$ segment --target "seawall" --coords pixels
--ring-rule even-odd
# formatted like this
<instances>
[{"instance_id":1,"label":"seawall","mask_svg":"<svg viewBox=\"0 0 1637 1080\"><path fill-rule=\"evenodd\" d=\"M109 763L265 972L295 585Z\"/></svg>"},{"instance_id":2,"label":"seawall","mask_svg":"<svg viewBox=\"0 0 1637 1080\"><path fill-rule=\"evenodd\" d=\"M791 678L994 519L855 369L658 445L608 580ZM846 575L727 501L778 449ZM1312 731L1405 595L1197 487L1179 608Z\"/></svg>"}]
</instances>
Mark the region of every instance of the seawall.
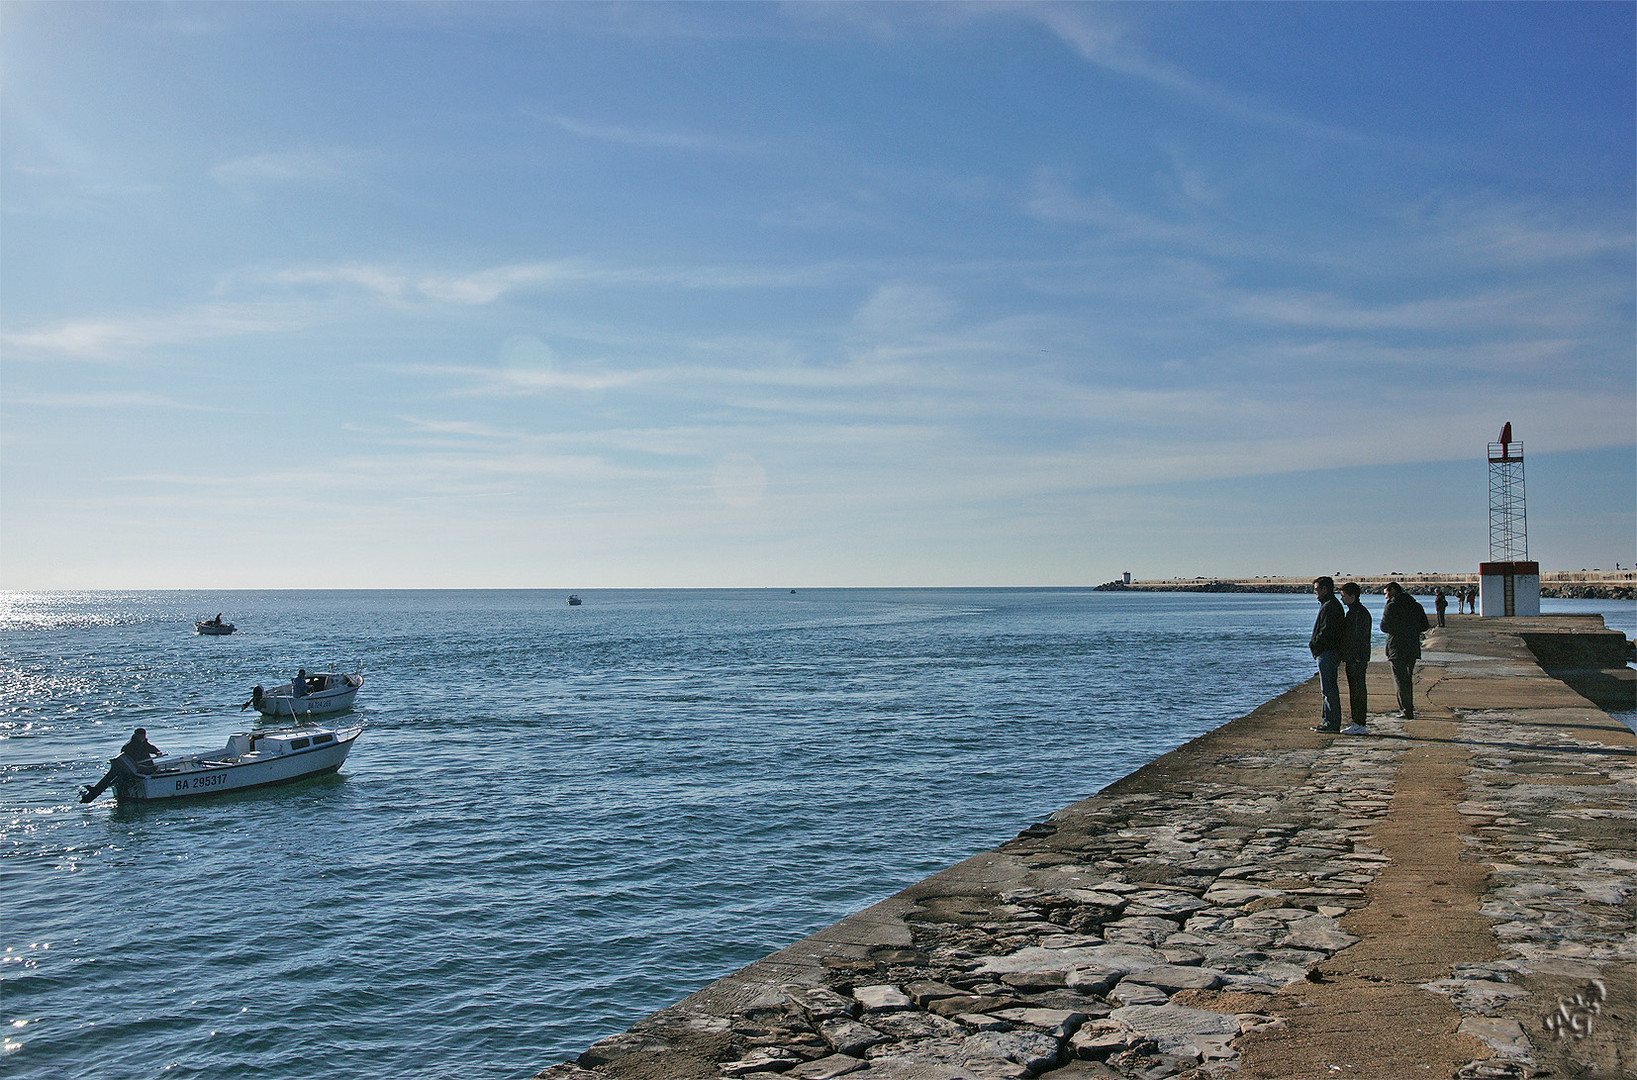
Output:
<instances>
[{"instance_id":1,"label":"seawall","mask_svg":"<svg viewBox=\"0 0 1637 1080\"><path fill-rule=\"evenodd\" d=\"M1504 620L1454 616L1427 635L1413 719L1393 715L1393 681L1382 656L1368 666L1371 735L1347 737L1312 732L1319 710L1316 678L1179 748L993 850L972 857L714 983L538 1075L546 1080L748 1077L944 1080L1168 1078L1632 1076L1637 1062L1637 736L1540 664L1536 651L1631 693L1631 669L1596 667L1613 644L1597 615Z\"/></svg>"},{"instance_id":2,"label":"seawall","mask_svg":"<svg viewBox=\"0 0 1637 1080\"><path fill-rule=\"evenodd\" d=\"M1196 577L1107 582L1095 588L1100 591L1305 593L1312 590L1311 578L1274 577L1232 578ZM1637 599L1637 571L1623 571L1546 571L1541 576L1540 595L1544 598L1616 600ZM1441 587L1448 593L1461 586L1478 587L1477 573L1416 573L1397 574L1336 575L1336 581L1357 580L1365 593L1380 594L1389 580L1397 581L1411 593L1430 596Z\"/></svg>"}]
</instances>

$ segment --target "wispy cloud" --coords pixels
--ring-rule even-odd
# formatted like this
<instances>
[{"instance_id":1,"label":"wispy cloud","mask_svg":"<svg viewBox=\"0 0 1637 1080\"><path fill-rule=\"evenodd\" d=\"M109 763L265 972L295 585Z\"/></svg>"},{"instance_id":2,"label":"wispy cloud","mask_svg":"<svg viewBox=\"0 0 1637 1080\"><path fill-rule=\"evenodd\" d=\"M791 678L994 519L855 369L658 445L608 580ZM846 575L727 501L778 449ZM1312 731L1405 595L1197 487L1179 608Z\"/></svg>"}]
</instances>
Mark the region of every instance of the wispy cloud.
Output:
<instances>
[{"instance_id":1,"label":"wispy cloud","mask_svg":"<svg viewBox=\"0 0 1637 1080\"><path fill-rule=\"evenodd\" d=\"M240 194L271 188L312 185L332 182L347 175L350 169L344 165L341 155L310 150L267 151L238 158L218 164L210 170L211 179L223 187Z\"/></svg>"},{"instance_id":2,"label":"wispy cloud","mask_svg":"<svg viewBox=\"0 0 1637 1080\"><path fill-rule=\"evenodd\" d=\"M1635 250L1631 221L1574 221L1560 209L1521 201L1472 195L1460 198L1445 197L1429 200L1406 213L1406 227L1430 234L1439 247L1485 265L1525 266L1540 263L1584 260L1617 253L1630 260Z\"/></svg>"},{"instance_id":3,"label":"wispy cloud","mask_svg":"<svg viewBox=\"0 0 1637 1080\"><path fill-rule=\"evenodd\" d=\"M228 337L295 330L311 323L310 314L300 308L278 303L208 304L169 314L97 317L63 321L43 327L0 334L0 341L10 359L35 360L62 358L105 361L129 358L157 347L189 345Z\"/></svg>"},{"instance_id":4,"label":"wispy cloud","mask_svg":"<svg viewBox=\"0 0 1637 1080\"><path fill-rule=\"evenodd\" d=\"M507 264L462 272L429 272L360 264L286 269L272 274L267 280L294 286L335 285L360 289L392 302L431 302L462 306L489 305L514 294L586 286L645 286L710 290L786 288L827 283L844 272L838 265L756 266L737 267L714 265L682 266L603 265L567 258Z\"/></svg>"},{"instance_id":5,"label":"wispy cloud","mask_svg":"<svg viewBox=\"0 0 1637 1080\"><path fill-rule=\"evenodd\" d=\"M1326 124L1248 97L1193 74L1144 50L1134 39L1129 26L1111 6L1078 4L1039 4L1005 9L1038 20L1089 62L1108 71L1146 83L1187 100L1200 107L1245 123L1291 131L1307 137L1363 145L1377 141L1353 131Z\"/></svg>"},{"instance_id":6,"label":"wispy cloud","mask_svg":"<svg viewBox=\"0 0 1637 1080\"><path fill-rule=\"evenodd\" d=\"M137 410L166 409L201 412L222 412L228 411L212 405L184 401L165 395L144 391L68 392L47 392L13 391L6 394L8 404L33 408Z\"/></svg>"},{"instance_id":7,"label":"wispy cloud","mask_svg":"<svg viewBox=\"0 0 1637 1080\"><path fill-rule=\"evenodd\" d=\"M648 128L619 124L590 121L525 109L524 115L581 138L635 147L735 155L763 152L770 148L769 144L749 140L731 139L681 128Z\"/></svg>"}]
</instances>

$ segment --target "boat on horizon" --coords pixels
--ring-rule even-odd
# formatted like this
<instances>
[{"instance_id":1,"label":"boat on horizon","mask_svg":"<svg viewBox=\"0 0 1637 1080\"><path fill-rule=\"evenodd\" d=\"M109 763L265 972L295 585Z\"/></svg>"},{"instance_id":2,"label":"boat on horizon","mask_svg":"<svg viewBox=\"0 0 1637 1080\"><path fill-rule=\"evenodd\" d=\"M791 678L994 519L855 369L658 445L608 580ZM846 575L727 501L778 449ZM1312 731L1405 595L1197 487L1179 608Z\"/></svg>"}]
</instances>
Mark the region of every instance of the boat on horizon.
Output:
<instances>
[{"instance_id":1,"label":"boat on horizon","mask_svg":"<svg viewBox=\"0 0 1637 1080\"><path fill-rule=\"evenodd\" d=\"M568 598L567 602L569 606L581 606L583 602L581 598L576 594L571 594Z\"/></svg>"},{"instance_id":2,"label":"boat on horizon","mask_svg":"<svg viewBox=\"0 0 1637 1080\"><path fill-rule=\"evenodd\" d=\"M216 794L285 784L337 771L362 730L363 723L342 729L304 722L258 727L230 736L223 750L190 754L161 754L138 764L123 754L110 760L109 770L98 784L83 787L80 801L90 802L107 787L113 787L117 801L138 802Z\"/></svg>"},{"instance_id":3,"label":"boat on horizon","mask_svg":"<svg viewBox=\"0 0 1637 1080\"><path fill-rule=\"evenodd\" d=\"M232 623L224 623L220 613L213 619L195 621L196 634L210 636L221 636L235 633L237 627Z\"/></svg>"},{"instance_id":4,"label":"boat on horizon","mask_svg":"<svg viewBox=\"0 0 1637 1080\"><path fill-rule=\"evenodd\" d=\"M304 669L296 678L304 681L303 693L297 694L294 679L289 683L265 691L260 685L253 688L251 699L240 708L252 706L260 713L267 716L308 717L342 711L351 707L363 681L362 672L346 673L330 672L306 673Z\"/></svg>"}]
</instances>

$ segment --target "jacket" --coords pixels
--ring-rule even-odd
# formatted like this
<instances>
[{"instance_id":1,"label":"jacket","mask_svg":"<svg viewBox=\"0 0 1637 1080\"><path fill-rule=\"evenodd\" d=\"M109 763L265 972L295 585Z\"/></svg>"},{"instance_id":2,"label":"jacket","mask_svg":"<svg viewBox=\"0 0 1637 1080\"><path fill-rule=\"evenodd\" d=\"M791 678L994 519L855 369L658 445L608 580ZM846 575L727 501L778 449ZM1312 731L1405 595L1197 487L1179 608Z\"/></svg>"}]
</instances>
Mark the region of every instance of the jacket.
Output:
<instances>
[{"instance_id":1,"label":"jacket","mask_svg":"<svg viewBox=\"0 0 1637 1080\"><path fill-rule=\"evenodd\" d=\"M1310 639L1310 650L1313 656L1317 657L1324 653L1339 650L1343 641L1345 626L1345 612L1340 601L1333 595L1321 605Z\"/></svg>"},{"instance_id":2,"label":"jacket","mask_svg":"<svg viewBox=\"0 0 1637 1080\"><path fill-rule=\"evenodd\" d=\"M1420 635L1430 627L1430 622L1422 605L1406 592L1395 599L1389 599L1383 613L1380 628L1387 637L1387 655L1389 659L1414 661L1420 657Z\"/></svg>"},{"instance_id":3,"label":"jacket","mask_svg":"<svg viewBox=\"0 0 1637 1080\"><path fill-rule=\"evenodd\" d=\"M1367 662L1370 656L1372 627L1370 612L1360 603L1346 608L1343 641L1341 647L1341 659L1343 663Z\"/></svg>"}]
</instances>

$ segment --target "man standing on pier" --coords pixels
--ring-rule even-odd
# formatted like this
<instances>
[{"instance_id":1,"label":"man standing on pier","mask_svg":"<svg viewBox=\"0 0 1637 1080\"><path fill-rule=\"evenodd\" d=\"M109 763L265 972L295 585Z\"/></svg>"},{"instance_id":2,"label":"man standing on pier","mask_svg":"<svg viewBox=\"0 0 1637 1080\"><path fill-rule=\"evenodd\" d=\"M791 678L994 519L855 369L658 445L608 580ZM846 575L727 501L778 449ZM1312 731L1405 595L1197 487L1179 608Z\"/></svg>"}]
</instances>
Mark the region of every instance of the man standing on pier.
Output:
<instances>
[{"instance_id":1,"label":"man standing on pier","mask_svg":"<svg viewBox=\"0 0 1637 1080\"><path fill-rule=\"evenodd\" d=\"M1340 733L1342 727L1338 672L1341 662L1341 649L1345 634L1346 613L1336 597L1333 577L1322 576L1314 580L1314 593L1321 606L1310 639L1310 651L1317 661L1323 699L1321 723L1313 730L1326 733Z\"/></svg>"},{"instance_id":2,"label":"man standing on pier","mask_svg":"<svg viewBox=\"0 0 1637 1080\"><path fill-rule=\"evenodd\" d=\"M1391 581L1386 586L1387 599L1380 628L1387 637L1386 653L1393 671L1398 705L1403 719L1414 719L1413 692L1413 674L1415 663L1421 655L1420 642L1422 633L1431 627L1425 609L1397 581Z\"/></svg>"},{"instance_id":3,"label":"man standing on pier","mask_svg":"<svg viewBox=\"0 0 1637 1080\"><path fill-rule=\"evenodd\" d=\"M1351 723L1342 733L1352 735L1369 734L1366 726L1367 710L1366 672L1370 657L1372 624L1370 614L1361 601L1361 588L1356 582L1349 581L1342 585L1340 591L1341 599L1346 609L1341 657L1347 675Z\"/></svg>"}]
</instances>

